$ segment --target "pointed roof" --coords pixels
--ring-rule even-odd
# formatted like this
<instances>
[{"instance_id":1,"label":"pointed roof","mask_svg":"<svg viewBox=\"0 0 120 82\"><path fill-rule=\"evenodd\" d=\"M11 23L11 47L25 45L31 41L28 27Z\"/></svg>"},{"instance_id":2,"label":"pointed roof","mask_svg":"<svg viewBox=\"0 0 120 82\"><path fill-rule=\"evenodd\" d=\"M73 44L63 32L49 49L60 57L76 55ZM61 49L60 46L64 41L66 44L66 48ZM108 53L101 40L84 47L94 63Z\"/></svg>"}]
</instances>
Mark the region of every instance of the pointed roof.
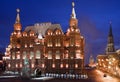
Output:
<instances>
[{"instance_id":1,"label":"pointed roof","mask_svg":"<svg viewBox=\"0 0 120 82\"><path fill-rule=\"evenodd\" d=\"M15 23L20 23L20 17L19 12L20 14L20 9L16 9L17 13L16 19Z\"/></svg>"},{"instance_id":2,"label":"pointed roof","mask_svg":"<svg viewBox=\"0 0 120 82\"><path fill-rule=\"evenodd\" d=\"M110 25L109 32L109 36L113 36L112 31L112 22L110 20Z\"/></svg>"},{"instance_id":3,"label":"pointed roof","mask_svg":"<svg viewBox=\"0 0 120 82\"><path fill-rule=\"evenodd\" d=\"M75 7L75 3L73 1L72 4L72 16L71 17L76 19L76 15L74 5Z\"/></svg>"}]
</instances>

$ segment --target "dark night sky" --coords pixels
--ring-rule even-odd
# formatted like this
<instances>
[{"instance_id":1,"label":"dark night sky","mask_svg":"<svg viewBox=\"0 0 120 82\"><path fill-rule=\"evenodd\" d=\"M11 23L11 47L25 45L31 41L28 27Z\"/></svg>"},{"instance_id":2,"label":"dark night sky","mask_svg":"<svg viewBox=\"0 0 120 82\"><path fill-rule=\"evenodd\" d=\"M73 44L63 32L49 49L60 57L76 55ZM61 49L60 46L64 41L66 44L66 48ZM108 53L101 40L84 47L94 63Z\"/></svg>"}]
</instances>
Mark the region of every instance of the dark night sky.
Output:
<instances>
[{"instance_id":1,"label":"dark night sky","mask_svg":"<svg viewBox=\"0 0 120 82\"><path fill-rule=\"evenodd\" d=\"M89 58L90 54L94 55L95 58L97 55L105 52L105 48L107 43L107 39L109 28L109 22L112 21L113 33L115 41L115 47L116 49L120 48L120 5L120 0L74 0L75 3L75 7L77 18L79 21L79 26L81 33L85 38L86 42L85 54L87 59ZM4 52L5 46L6 48L9 43L9 39L10 35L13 30L13 25L15 21L16 15L16 8L20 8L21 12L20 12L22 27L23 25L23 30L27 25L31 25L35 23L41 22L45 22L60 23L64 32L67 30L70 17L71 13L71 3L73 0L0 0L0 51L3 52Z\"/></svg>"}]
</instances>

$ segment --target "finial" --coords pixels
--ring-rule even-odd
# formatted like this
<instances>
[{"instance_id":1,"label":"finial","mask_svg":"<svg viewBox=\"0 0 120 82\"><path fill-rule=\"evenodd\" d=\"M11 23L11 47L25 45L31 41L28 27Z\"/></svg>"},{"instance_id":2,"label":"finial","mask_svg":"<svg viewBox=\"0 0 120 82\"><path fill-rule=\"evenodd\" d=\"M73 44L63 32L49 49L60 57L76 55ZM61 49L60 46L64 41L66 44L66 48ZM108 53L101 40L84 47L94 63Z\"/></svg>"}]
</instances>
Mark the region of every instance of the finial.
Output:
<instances>
[{"instance_id":1,"label":"finial","mask_svg":"<svg viewBox=\"0 0 120 82\"><path fill-rule=\"evenodd\" d=\"M16 10L18 14L20 11L20 9L18 8Z\"/></svg>"},{"instance_id":2,"label":"finial","mask_svg":"<svg viewBox=\"0 0 120 82\"><path fill-rule=\"evenodd\" d=\"M20 23L20 18L19 14L20 10L19 8L16 9L17 13L16 19L15 23Z\"/></svg>"},{"instance_id":3,"label":"finial","mask_svg":"<svg viewBox=\"0 0 120 82\"><path fill-rule=\"evenodd\" d=\"M73 1L72 4L73 8L75 5L75 3Z\"/></svg>"},{"instance_id":4,"label":"finial","mask_svg":"<svg viewBox=\"0 0 120 82\"><path fill-rule=\"evenodd\" d=\"M72 18L76 18L75 8L74 10L75 3L73 2L72 2Z\"/></svg>"}]
</instances>

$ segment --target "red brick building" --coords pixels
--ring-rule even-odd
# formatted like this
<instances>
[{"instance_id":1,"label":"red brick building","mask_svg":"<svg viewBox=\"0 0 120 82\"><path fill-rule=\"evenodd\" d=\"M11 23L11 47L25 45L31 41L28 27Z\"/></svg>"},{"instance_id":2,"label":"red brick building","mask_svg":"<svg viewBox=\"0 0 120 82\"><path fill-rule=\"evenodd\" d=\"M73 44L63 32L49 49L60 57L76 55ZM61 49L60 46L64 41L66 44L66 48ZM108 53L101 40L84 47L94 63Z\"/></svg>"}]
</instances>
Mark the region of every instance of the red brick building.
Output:
<instances>
[{"instance_id":1,"label":"red brick building","mask_svg":"<svg viewBox=\"0 0 120 82\"><path fill-rule=\"evenodd\" d=\"M14 30L11 34L10 39L10 43L8 47L9 50L7 51L6 55L9 55L10 58L6 60L7 64L7 70L12 71L16 71L21 72L21 71L24 66L24 60L27 59L28 59L29 63L28 66L30 69L30 70L32 74L35 70L36 69L40 69L44 74L44 72L51 73L81 73L84 67L84 53L85 41L83 35L82 37L78 26L78 20L77 20L75 11L74 7L74 3L72 3L72 13L69 21L69 25L68 29L66 33L63 33L62 29L57 27L49 28L47 28L44 34L44 36L41 35L36 33L34 30L24 31L22 33L22 25L20 22L19 9L17 9L17 14L16 21L14 25ZM40 37L42 38L38 38L38 36Z\"/></svg>"}]
</instances>

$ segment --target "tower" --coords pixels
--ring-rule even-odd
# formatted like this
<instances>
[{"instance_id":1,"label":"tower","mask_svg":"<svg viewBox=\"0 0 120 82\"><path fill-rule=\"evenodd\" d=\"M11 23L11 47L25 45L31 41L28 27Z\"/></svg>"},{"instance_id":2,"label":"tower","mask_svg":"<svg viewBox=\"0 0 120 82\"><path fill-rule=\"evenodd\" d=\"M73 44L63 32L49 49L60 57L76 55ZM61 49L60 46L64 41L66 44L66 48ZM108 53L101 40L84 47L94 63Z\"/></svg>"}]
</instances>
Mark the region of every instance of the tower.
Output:
<instances>
[{"instance_id":1,"label":"tower","mask_svg":"<svg viewBox=\"0 0 120 82\"><path fill-rule=\"evenodd\" d=\"M114 44L114 40L112 32L112 23L110 21L110 25L108 37L108 41L106 49L106 54L108 54L114 52L115 52Z\"/></svg>"},{"instance_id":2,"label":"tower","mask_svg":"<svg viewBox=\"0 0 120 82\"><path fill-rule=\"evenodd\" d=\"M69 61L70 67L69 65L69 69L72 73L73 70L75 65L76 70L73 71L76 71L77 73L77 69L80 69L81 72L83 72L84 66L84 54L85 40L83 36L81 36L80 30L78 26L78 20L76 16L75 9L75 4L76 3L72 2L72 11L71 16L69 22L69 27L67 31L64 43L65 43L65 49L67 50L65 50L68 55L69 59L73 59Z\"/></svg>"},{"instance_id":3,"label":"tower","mask_svg":"<svg viewBox=\"0 0 120 82\"><path fill-rule=\"evenodd\" d=\"M69 23L70 28L71 27L75 27L74 28L78 26L78 20L76 18L75 7L74 9L75 4L76 3L72 2L72 12L71 17Z\"/></svg>"},{"instance_id":4,"label":"tower","mask_svg":"<svg viewBox=\"0 0 120 82\"><path fill-rule=\"evenodd\" d=\"M21 30L22 30L22 26L20 22L20 17L19 12L20 14L20 9L16 9L17 13L16 18L14 25L14 30L11 34L10 41L11 46L15 48L16 47L20 47L20 39L22 35Z\"/></svg>"},{"instance_id":5,"label":"tower","mask_svg":"<svg viewBox=\"0 0 120 82\"><path fill-rule=\"evenodd\" d=\"M14 31L18 32L21 31L22 27L21 23L20 22L20 17L19 12L20 14L20 9L16 9L17 13L16 20L14 26Z\"/></svg>"}]
</instances>

